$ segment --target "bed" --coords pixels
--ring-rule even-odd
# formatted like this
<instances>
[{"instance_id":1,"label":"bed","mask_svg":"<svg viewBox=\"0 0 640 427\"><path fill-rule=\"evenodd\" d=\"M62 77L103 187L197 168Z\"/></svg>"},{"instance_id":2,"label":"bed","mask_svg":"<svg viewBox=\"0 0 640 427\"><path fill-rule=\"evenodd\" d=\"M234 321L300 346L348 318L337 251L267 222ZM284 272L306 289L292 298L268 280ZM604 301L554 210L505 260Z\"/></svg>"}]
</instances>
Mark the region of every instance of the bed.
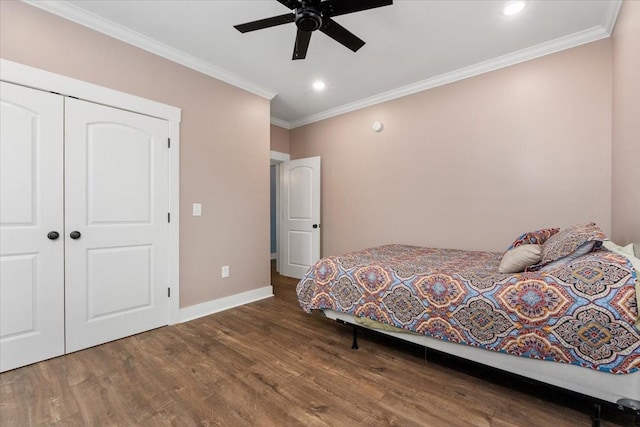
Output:
<instances>
[{"instance_id":1,"label":"bed","mask_svg":"<svg viewBox=\"0 0 640 427\"><path fill-rule=\"evenodd\" d=\"M636 418L640 421L640 321L638 314L640 287L637 279L640 263L633 253L610 242L593 222L562 229L552 228L523 233L502 253L429 248L393 244L320 259L297 284L298 299L304 311L321 310L329 318L356 326L375 329L385 334L555 386L636 411Z\"/></svg>"}]
</instances>

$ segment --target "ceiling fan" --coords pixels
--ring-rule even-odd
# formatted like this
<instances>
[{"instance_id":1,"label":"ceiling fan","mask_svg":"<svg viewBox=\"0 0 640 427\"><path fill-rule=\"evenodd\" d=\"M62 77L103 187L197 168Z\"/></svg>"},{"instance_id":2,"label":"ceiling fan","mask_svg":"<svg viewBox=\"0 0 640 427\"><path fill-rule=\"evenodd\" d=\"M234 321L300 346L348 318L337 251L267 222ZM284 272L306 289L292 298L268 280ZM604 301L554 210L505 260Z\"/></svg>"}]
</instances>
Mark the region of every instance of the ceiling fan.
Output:
<instances>
[{"instance_id":1,"label":"ceiling fan","mask_svg":"<svg viewBox=\"0 0 640 427\"><path fill-rule=\"evenodd\" d=\"M293 60L305 59L308 48L312 31L319 30L351 50L355 52L363 46L365 42L333 20L332 17L394 4L392 0L276 0L280 3L292 10L293 12L233 26L238 30L243 33L294 22L298 28L293 53Z\"/></svg>"}]
</instances>

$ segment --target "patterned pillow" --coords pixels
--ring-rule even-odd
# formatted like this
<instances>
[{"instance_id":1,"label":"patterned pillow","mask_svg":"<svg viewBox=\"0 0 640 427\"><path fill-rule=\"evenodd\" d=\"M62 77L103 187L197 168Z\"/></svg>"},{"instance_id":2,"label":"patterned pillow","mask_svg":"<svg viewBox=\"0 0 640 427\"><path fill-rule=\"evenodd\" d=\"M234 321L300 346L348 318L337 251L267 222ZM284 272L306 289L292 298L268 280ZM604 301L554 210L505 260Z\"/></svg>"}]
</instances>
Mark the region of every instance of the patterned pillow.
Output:
<instances>
[{"instance_id":1,"label":"patterned pillow","mask_svg":"<svg viewBox=\"0 0 640 427\"><path fill-rule=\"evenodd\" d=\"M553 235L559 232L560 228L548 228L524 233L517 238L507 249L507 251L524 244L534 244L541 245Z\"/></svg>"},{"instance_id":2,"label":"patterned pillow","mask_svg":"<svg viewBox=\"0 0 640 427\"><path fill-rule=\"evenodd\" d=\"M589 253L593 251L596 245L600 246L601 242L593 241L588 241L579 246L575 251L568 255L564 257L560 258L548 263L538 270L544 272L548 272L555 269L564 267L568 265L578 258Z\"/></svg>"},{"instance_id":3,"label":"patterned pillow","mask_svg":"<svg viewBox=\"0 0 640 427\"><path fill-rule=\"evenodd\" d=\"M540 267L571 254L586 242L595 241L597 246L600 246L602 241L606 239L604 233L592 222L568 227L553 235L543 244L542 251L542 258L539 265Z\"/></svg>"}]
</instances>

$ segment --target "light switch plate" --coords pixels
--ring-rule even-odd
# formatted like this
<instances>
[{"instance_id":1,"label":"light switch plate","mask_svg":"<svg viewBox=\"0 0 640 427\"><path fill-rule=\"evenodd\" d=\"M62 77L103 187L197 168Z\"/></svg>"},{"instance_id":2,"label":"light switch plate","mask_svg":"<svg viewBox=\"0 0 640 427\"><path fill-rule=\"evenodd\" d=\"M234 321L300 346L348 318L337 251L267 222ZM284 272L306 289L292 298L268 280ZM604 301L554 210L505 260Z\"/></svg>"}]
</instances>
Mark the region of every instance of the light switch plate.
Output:
<instances>
[{"instance_id":1,"label":"light switch plate","mask_svg":"<svg viewBox=\"0 0 640 427\"><path fill-rule=\"evenodd\" d=\"M201 216L202 214L202 205L199 203L193 203L193 216Z\"/></svg>"},{"instance_id":2,"label":"light switch plate","mask_svg":"<svg viewBox=\"0 0 640 427\"><path fill-rule=\"evenodd\" d=\"M221 272L222 278L226 278L229 277L229 266L222 266Z\"/></svg>"}]
</instances>

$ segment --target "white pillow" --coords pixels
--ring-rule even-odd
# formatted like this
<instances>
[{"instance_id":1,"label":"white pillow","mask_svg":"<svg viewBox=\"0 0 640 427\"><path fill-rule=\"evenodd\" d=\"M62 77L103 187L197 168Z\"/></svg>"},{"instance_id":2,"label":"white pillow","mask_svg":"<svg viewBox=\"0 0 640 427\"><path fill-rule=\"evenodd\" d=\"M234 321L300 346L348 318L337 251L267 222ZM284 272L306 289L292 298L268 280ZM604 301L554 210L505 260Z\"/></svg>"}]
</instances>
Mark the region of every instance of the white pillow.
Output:
<instances>
[{"instance_id":1,"label":"white pillow","mask_svg":"<svg viewBox=\"0 0 640 427\"><path fill-rule=\"evenodd\" d=\"M620 247L621 251L627 254L632 256L636 256L636 254L634 248L634 244L632 243L633 244L629 244L623 247Z\"/></svg>"},{"instance_id":2,"label":"white pillow","mask_svg":"<svg viewBox=\"0 0 640 427\"><path fill-rule=\"evenodd\" d=\"M624 256L631 262L633 266L636 271L636 297L638 302L640 303L640 260L637 256L633 254L632 245L628 245L624 247L622 247L609 240L603 241L603 246L607 249L611 251ZM635 323L636 327L640 329L640 313Z\"/></svg>"},{"instance_id":3,"label":"white pillow","mask_svg":"<svg viewBox=\"0 0 640 427\"><path fill-rule=\"evenodd\" d=\"M499 273L514 273L523 272L525 268L533 265L539 262L542 257L542 245L530 244L523 244L508 251L504 254L499 267Z\"/></svg>"},{"instance_id":4,"label":"white pillow","mask_svg":"<svg viewBox=\"0 0 640 427\"><path fill-rule=\"evenodd\" d=\"M640 260L635 256L632 248L632 244L623 247L609 240L603 241L603 245L606 249L624 256L633 264L634 268L640 275Z\"/></svg>"}]
</instances>

